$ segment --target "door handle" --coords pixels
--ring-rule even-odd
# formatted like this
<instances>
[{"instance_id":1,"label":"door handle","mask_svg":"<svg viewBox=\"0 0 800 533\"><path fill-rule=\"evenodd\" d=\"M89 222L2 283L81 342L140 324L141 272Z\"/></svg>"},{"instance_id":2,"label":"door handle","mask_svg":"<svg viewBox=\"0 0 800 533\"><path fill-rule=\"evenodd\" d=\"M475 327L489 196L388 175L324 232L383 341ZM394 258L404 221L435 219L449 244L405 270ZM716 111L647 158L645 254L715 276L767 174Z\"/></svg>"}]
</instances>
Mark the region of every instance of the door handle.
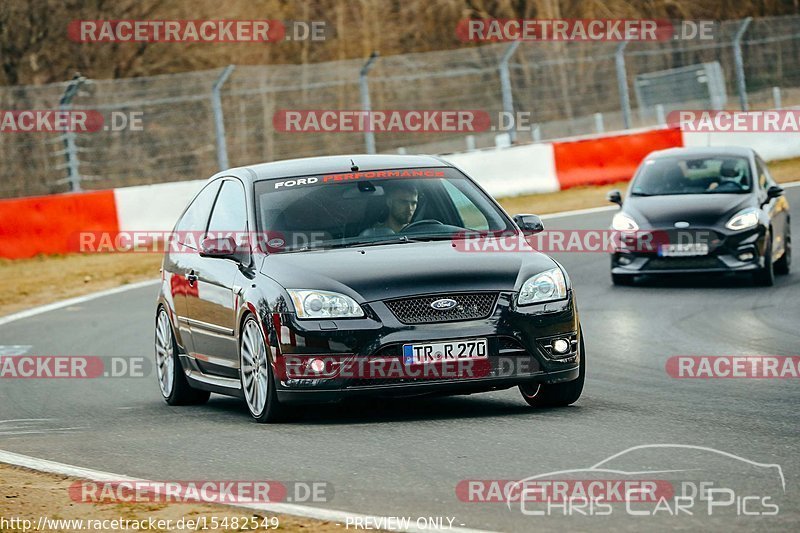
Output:
<instances>
[{"instance_id":1,"label":"door handle","mask_svg":"<svg viewBox=\"0 0 800 533\"><path fill-rule=\"evenodd\" d=\"M198 279L198 277L197 273L193 270L186 275L186 278L190 286L194 284Z\"/></svg>"}]
</instances>

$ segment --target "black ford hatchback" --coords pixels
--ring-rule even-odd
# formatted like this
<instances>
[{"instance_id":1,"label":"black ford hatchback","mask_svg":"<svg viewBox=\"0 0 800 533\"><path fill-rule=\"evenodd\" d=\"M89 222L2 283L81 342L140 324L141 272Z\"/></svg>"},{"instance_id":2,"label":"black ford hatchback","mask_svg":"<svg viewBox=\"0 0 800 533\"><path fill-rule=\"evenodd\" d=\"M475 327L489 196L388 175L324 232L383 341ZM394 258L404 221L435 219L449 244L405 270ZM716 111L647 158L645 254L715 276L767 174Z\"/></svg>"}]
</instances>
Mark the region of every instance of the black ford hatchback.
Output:
<instances>
[{"instance_id":1,"label":"black ford hatchback","mask_svg":"<svg viewBox=\"0 0 800 533\"><path fill-rule=\"evenodd\" d=\"M183 212L164 258L162 281L155 319L157 372L162 395L169 404L203 403L214 392L243 398L253 418L263 423L284 417L290 404L336 401L355 395L402 396L475 393L519 386L524 399L532 406L570 405L580 397L585 375L584 345L573 291L567 273L552 258L521 246L513 250L473 246L475 239L522 239L523 234L542 230L541 220L533 215L518 215L512 220L475 182L441 159L424 156L357 156L293 160L233 169L214 175Z\"/></svg>"},{"instance_id":2,"label":"black ford hatchback","mask_svg":"<svg viewBox=\"0 0 800 533\"><path fill-rule=\"evenodd\" d=\"M630 284L636 275L716 272L721 273L739 273L750 276L757 285L773 285L775 274L788 274L791 261L791 232L788 201L783 195L783 189L774 182L763 160L750 148L726 147L705 147L701 148L677 148L654 152L647 156L635 174L623 204L619 190L609 193L608 199L622 207L611 222L614 230L635 234L637 243L649 232L653 246L620 247L610 258L613 284Z\"/></svg>"}]
</instances>

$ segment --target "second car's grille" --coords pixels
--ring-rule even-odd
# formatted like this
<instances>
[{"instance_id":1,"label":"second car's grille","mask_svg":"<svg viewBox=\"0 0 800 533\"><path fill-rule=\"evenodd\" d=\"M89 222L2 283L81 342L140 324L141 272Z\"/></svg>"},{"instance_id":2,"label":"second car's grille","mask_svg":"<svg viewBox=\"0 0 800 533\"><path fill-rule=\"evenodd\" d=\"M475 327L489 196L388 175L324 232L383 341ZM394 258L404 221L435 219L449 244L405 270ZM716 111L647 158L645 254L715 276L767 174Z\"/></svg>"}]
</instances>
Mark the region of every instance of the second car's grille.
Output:
<instances>
[{"instance_id":1,"label":"second car's grille","mask_svg":"<svg viewBox=\"0 0 800 533\"><path fill-rule=\"evenodd\" d=\"M407 324L435 323L479 319L488 317L492 312L498 297L497 293L469 293L467 294L446 294L390 300L384 302L390 310L400 322ZM448 301L436 308L430 304L443 300L451 300L456 303L447 308Z\"/></svg>"},{"instance_id":2,"label":"second car's grille","mask_svg":"<svg viewBox=\"0 0 800 533\"><path fill-rule=\"evenodd\" d=\"M661 257L652 259L645 265L645 270L655 270L706 269L719 268L721 265L718 259L713 256L705 256L703 257Z\"/></svg>"}]
</instances>

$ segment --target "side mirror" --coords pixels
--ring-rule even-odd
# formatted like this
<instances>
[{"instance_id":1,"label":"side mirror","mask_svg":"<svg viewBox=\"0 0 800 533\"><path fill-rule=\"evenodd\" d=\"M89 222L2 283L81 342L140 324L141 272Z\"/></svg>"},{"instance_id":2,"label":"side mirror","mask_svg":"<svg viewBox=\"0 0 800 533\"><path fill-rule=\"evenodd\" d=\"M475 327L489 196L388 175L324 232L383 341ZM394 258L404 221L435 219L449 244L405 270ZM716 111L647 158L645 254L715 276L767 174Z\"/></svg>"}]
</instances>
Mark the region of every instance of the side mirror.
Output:
<instances>
[{"instance_id":1,"label":"side mirror","mask_svg":"<svg viewBox=\"0 0 800 533\"><path fill-rule=\"evenodd\" d=\"M517 224L524 234L533 234L538 233L544 230L543 224L539 216L532 214L518 214L513 217L514 222Z\"/></svg>"},{"instance_id":2,"label":"side mirror","mask_svg":"<svg viewBox=\"0 0 800 533\"><path fill-rule=\"evenodd\" d=\"M622 206L622 199L620 191L615 189L608 192L607 197L608 201L619 205Z\"/></svg>"},{"instance_id":3,"label":"side mirror","mask_svg":"<svg viewBox=\"0 0 800 533\"><path fill-rule=\"evenodd\" d=\"M784 189L776 185L772 185L766 191L768 200L782 196L784 193Z\"/></svg>"},{"instance_id":4,"label":"side mirror","mask_svg":"<svg viewBox=\"0 0 800 533\"><path fill-rule=\"evenodd\" d=\"M199 255L202 257L206 257L232 259L238 261L240 260L240 255L235 239L231 237L224 237L220 238L206 238L201 242Z\"/></svg>"}]
</instances>

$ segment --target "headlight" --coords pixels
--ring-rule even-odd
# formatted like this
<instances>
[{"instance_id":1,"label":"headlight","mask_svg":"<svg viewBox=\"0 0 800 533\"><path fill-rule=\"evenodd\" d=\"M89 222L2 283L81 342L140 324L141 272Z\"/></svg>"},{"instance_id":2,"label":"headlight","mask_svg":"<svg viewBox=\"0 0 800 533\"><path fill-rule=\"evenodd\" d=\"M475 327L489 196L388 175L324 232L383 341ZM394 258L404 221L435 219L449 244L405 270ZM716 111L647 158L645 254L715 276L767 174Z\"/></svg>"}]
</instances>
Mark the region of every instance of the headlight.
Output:
<instances>
[{"instance_id":1,"label":"headlight","mask_svg":"<svg viewBox=\"0 0 800 533\"><path fill-rule=\"evenodd\" d=\"M361 307L351 298L342 294L324 291L295 289L287 289L296 309L298 318L355 318L365 316Z\"/></svg>"},{"instance_id":2,"label":"headlight","mask_svg":"<svg viewBox=\"0 0 800 533\"><path fill-rule=\"evenodd\" d=\"M733 215L730 220L726 223L725 227L728 229L737 231L749 228L758 225L758 210L754 208L746 208Z\"/></svg>"},{"instance_id":3,"label":"headlight","mask_svg":"<svg viewBox=\"0 0 800 533\"><path fill-rule=\"evenodd\" d=\"M619 231L635 231L639 229L639 227L635 220L630 216L624 213L620 212L613 217L612 222L612 229Z\"/></svg>"},{"instance_id":4,"label":"headlight","mask_svg":"<svg viewBox=\"0 0 800 533\"><path fill-rule=\"evenodd\" d=\"M561 269L557 267L538 274L528 279L522 286L517 301L519 305L524 305L536 303L540 303L562 299L566 297L566 282Z\"/></svg>"}]
</instances>

